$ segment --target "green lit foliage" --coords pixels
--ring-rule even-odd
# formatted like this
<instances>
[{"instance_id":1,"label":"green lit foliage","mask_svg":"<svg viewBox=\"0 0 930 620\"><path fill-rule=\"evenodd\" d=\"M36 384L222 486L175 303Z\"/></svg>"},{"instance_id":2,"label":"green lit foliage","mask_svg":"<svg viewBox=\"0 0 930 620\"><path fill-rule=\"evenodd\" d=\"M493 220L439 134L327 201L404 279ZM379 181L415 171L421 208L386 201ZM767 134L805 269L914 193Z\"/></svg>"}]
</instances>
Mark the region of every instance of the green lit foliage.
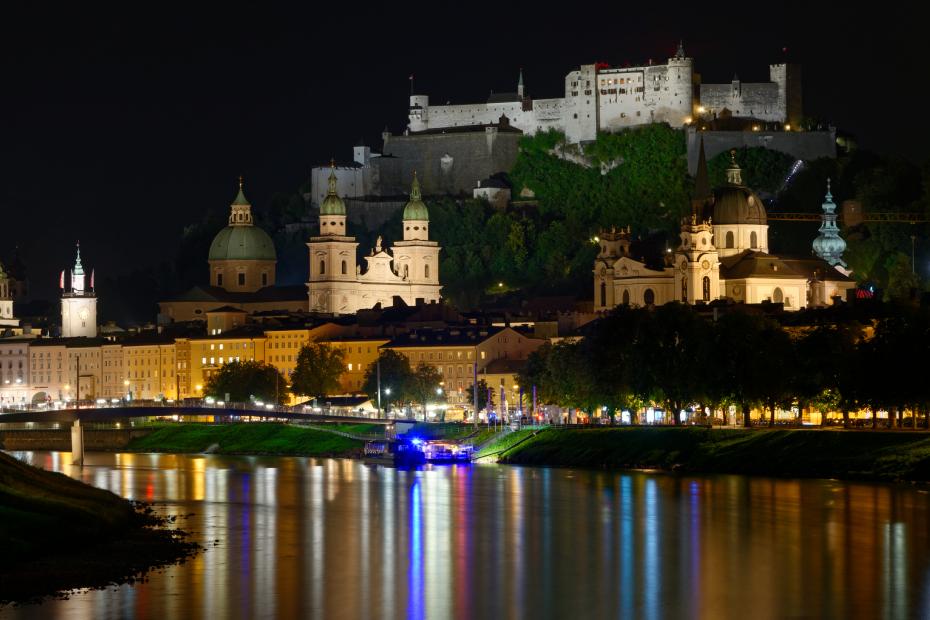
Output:
<instances>
[{"instance_id":1,"label":"green lit foliage","mask_svg":"<svg viewBox=\"0 0 930 620\"><path fill-rule=\"evenodd\" d=\"M336 393L340 386L339 379L344 370L344 352L324 344L312 342L300 348L292 378L292 391L296 394L311 396L323 396Z\"/></svg>"},{"instance_id":2,"label":"green lit foliage","mask_svg":"<svg viewBox=\"0 0 930 620\"><path fill-rule=\"evenodd\" d=\"M781 190L785 179L796 159L782 152L759 147L737 149L735 155L736 162L740 167L743 184L762 194L774 194ZM729 152L723 152L708 160L708 176L712 187L723 185L726 181L726 170L730 164L731 157Z\"/></svg>"},{"instance_id":3,"label":"green lit foliage","mask_svg":"<svg viewBox=\"0 0 930 620\"><path fill-rule=\"evenodd\" d=\"M225 364L207 380L204 390L205 394L219 400L228 400L232 402L249 402L253 400L282 404L287 401L288 386L286 378L272 366L263 362L253 361L234 361Z\"/></svg>"}]
</instances>

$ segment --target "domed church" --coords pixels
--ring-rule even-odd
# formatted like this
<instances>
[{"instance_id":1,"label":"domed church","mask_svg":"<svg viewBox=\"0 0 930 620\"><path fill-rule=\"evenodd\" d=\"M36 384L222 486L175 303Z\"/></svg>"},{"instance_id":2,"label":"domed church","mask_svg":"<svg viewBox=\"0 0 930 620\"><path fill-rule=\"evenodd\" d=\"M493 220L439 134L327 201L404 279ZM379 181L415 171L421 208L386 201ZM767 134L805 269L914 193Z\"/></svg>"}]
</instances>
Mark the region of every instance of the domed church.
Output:
<instances>
[{"instance_id":1,"label":"domed church","mask_svg":"<svg viewBox=\"0 0 930 620\"><path fill-rule=\"evenodd\" d=\"M337 314L349 314L380 304L384 307L392 305L394 296L402 298L407 305L415 305L419 299L426 303L440 301L439 264L440 246L428 238L429 218L428 210L422 199L419 182L414 174L409 200L403 212L403 240L395 242L392 249L383 248L379 236L374 248L364 258L366 265L364 271L356 262L357 241L346 233L346 206L336 189L336 176L331 164L328 192L320 207L320 235L309 240L309 280L307 287L310 311Z\"/></svg>"},{"instance_id":2,"label":"domed church","mask_svg":"<svg viewBox=\"0 0 930 620\"><path fill-rule=\"evenodd\" d=\"M208 258L211 285L233 292L253 292L265 287L274 285L275 279L276 253L274 243L268 233L254 225L250 204L244 195L242 178L240 176L238 193L231 206L231 211L227 226L218 232L210 246Z\"/></svg>"},{"instance_id":3,"label":"domed church","mask_svg":"<svg viewBox=\"0 0 930 620\"><path fill-rule=\"evenodd\" d=\"M854 287L855 283L844 270L841 254L846 245L838 234L834 204L828 189L824 205L824 222L810 257L791 257L774 255L769 252L767 214L764 204L754 192L743 184L741 171L732 152L725 185L710 191L702 142L690 217L683 220L678 250L668 252L660 266L632 257L630 229L603 231L598 238L600 249L594 267L594 310L601 311L620 305L657 305L675 301L694 304L724 299L753 304L765 302L781 303L786 311L828 305Z\"/></svg>"}]
</instances>

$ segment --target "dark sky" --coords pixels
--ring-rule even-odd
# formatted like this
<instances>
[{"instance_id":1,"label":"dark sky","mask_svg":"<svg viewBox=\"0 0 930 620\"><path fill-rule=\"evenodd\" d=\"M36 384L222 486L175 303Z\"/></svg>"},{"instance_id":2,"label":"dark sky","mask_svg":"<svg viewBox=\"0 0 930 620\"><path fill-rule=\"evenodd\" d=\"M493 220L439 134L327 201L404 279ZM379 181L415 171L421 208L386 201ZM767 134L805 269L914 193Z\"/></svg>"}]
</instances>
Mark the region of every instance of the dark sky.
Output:
<instances>
[{"instance_id":1,"label":"dark sky","mask_svg":"<svg viewBox=\"0 0 930 620\"><path fill-rule=\"evenodd\" d=\"M204 12L165 3L122 3L124 10L90 11L91 3L71 3L70 8L18 9L7 5L0 26L0 213L0 257L7 258L14 244L21 246L35 293L52 295L59 271L73 258L73 240L80 238L86 261L101 276L172 258L180 230L211 208L225 209L234 196L237 175L245 174L247 194L254 205L265 204L275 191L293 191L308 178L311 164L351 157L351 145L361 136L378 148L382 127L403 131L410 74L416 74L416 89L436 101L479 102L492 90L514 90L518 67L524 67L528 92L535 97L561 96L564 73L580 64L600 61L621 64L668 57L681 37L705 82L727 81L737 72L743 81L767 80L767 65L788 55L803 65L805 110L857 135L862 146L922 161L927 136L924 94L910 86L926 76L927 34L918 31L917 10L881 5L881 14L850 14L851 3L819 8L813 3L719 3L717 9L675 8L667 3L571 3L554 10L539 2L504 6L470 3L384 3L370 8L354 2L302 3L304 10L270 9L268 3Z\"/></svg>"}]
</instances>

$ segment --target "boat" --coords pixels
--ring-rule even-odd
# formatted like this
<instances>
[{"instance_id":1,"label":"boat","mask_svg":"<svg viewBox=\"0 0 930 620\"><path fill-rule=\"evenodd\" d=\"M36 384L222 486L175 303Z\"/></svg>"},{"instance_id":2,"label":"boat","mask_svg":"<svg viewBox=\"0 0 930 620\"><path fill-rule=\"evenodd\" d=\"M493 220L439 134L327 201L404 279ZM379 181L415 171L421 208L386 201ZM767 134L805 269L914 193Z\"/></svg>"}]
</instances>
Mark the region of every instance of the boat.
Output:
<instances>
[{"instance_id":1,"label":"boat","mask_svg":"<svg viewBox=\"0 0 930 620\"><path fill-rule=\"evenodd\" d=\"M413 466L425 463L426 461L420 442L400 439L396 441L388 441L378 440L366 442L364 453L364 462L370 464L376 464L390 466Z\"/></svg>"},{"instance_id":2,"label":"boat","mask_svg":"<svg viewBox=\"0 0 930 620\"><path fill-rule=\"evenodd\" d=\"M424 443L423 450L426 461L432 463L470 463L474 452L474 447L468 444L463 444L441 441L428 441Z\"/></svg>"}]
</instances>

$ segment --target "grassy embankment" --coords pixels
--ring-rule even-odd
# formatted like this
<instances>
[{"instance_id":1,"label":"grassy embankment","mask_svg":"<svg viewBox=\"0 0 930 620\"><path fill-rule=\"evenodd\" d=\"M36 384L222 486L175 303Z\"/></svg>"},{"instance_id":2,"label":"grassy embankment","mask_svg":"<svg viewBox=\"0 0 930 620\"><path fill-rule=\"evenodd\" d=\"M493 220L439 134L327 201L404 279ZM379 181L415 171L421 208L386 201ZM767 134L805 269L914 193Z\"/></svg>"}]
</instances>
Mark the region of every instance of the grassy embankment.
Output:
<instances>
[{"instance_id":1,"label":"grassy embankment","mask_svg":"<svg viewBox=\"0 0 930 620\"><path fill-rule=\"evenodd\" d=\"M652 468L694 473L727 473L790 477L838 478L889 481L930 481L930 434L916 432L805 430L752 430L685 428L610 428L598 429L544 430L536 436L499 455L500 462L516 464L567 467L626 468Z\"/></svg>"},{"instance_id":2,"label":"grassy embankment","mask_svg":"<svg viewBox=\"0 0 930 620\"><path fill-rule=\"evenodd\" d=\"M196 552L199 547L184 540L183 532L164 529L165 521L110 492L87 485L58 473L47 472L0 453L0 544L3 560L0 564L0 603L29 600L72 588L101 587L114 583L133 582L138 574L155 567L176 563Z\"/></svg>"},{"instance_id":3,"label":"grassy embankment","mask_svg":"<svg viewBox=\"0 0 930 620\"><path fill-rule=\"evenodd\" d=\"M218 454L246 454L342 457L358 456L365 446L362 441L307 427L275 423L244 423L221 425L181 424L158 429L144 437L134 439L125 450L143 452L199 453L209 450ZM333 426L336 430L364 435L375 435L374 425Z\"/></svg>"}]
</instances>

